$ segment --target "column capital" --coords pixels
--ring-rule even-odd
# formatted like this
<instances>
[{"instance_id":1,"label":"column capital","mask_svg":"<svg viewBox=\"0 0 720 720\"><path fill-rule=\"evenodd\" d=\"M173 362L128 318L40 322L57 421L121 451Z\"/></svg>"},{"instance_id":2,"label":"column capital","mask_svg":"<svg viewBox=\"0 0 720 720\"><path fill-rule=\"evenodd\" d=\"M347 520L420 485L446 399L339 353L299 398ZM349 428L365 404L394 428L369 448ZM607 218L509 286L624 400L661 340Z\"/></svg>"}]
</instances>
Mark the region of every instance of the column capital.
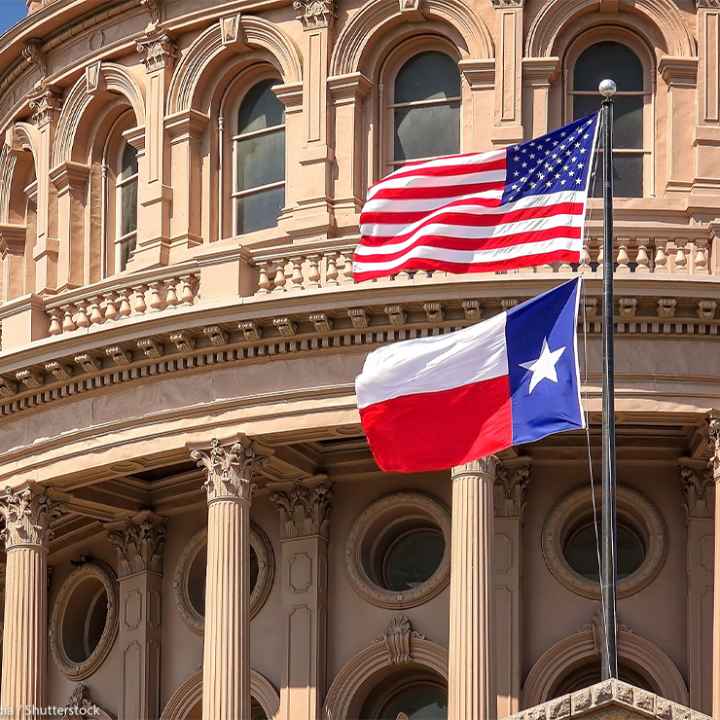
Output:
<instances>
[{"instance_id":1,"label":"column capital","mask_svg":"<svg viewBox=\"0 0 720 720\"><path fill-rule=\"evenodd\" d=\"M302 22L305 29L310 30L320 28L328 28L332 25L335 15L335 0L294 0L293 7L298 13L297 18Z\"/></svg>"},{"instance_id":2,"label":"column capital","mask_svg":"<svg viewBox=\"0 0 720 720\"><path fill-rule=\"evenodd\" d=\"M173 63L177 53L177 49L175 44L171 38L164 32L160 31L155 31L147 34L144 38L137 41L136 46L137 51L140 55L148 73L154 72L164 69L172 69Z\"/></svg>"},{"instance_id":3,"label":"column capital","mask_svg":"<svg viewBox=\"0 0 720 720\"><path fill-rule=\"evenodd\" d=\"M204 484L208 497L208 504L221 500L250 503L254 486L253 479L257 470L268 460L267 456L259 452L257 444L245 435L240 435L238 441L228 446L222 446L218 439L212 439L210 451L192 450L191 456L199 466L207 471L207 479Z\"/></svg>"},{"instance_id":4,"label":"column capital","mask_svg":"<svg viewBox=\"0 0 720 720\"><path fill-rule=\"evenodd\" d=\"M0 497L0 512L5 522L5 527L0 536L5 543L6 551L20 547L38 547L47 550L51 534L50 525L53 520L60 516L61 512L59 505L48 496L46 489L33 484L18 490L14 490L8 487Z\"/></svg>"},{"instance_id":5,"label":"column capital","mask_svg":"<svg viewBox=\"0 0 720 720\"><path fill-rule=\"evenodd\" d=\"M699 467L681 459L680 466L681 489L683 494L683 505L688 518L712 518L713 510L708 491L713 484L713 474L711 469L706 467Z\"/></svg>"},{"instance_id":6,"label":"column capital","mask_svg":"<svg viewBox=\"0 0 720 720\"><path fill-rule=\"evenodd\" d=\"M495 487L495 514L500 517L522 517L526 504L526 496L531 477L530 459L523 459L512 464L501 463L497 464Z\"/></svg>"},{"instance_id":7,"label":"column capital","mask_svg":"<svg viewBox=\"0 0 720 720\"><path fill-rule=\"evenodd\" d=\"M525 0L491 0L494 9L523 9L525 2Z\"/></svg>"},{"instance_id":8,"label":"column capital","mask_svg":"<svg viewBox=\"0 0 720 720\"><path fill-rule=\"evenodd\" d=\"M281 520L281 539L291 539L308 536L319 535L327 539L329 526L329 517L333 493L331 483L324 482L313 488L297 484L288 491L276 492L270 495L270 501L279 509Z\"/></svg>"},{"instance_id":9,"label":"column capital","mask_svg":"<svg viewBox=\"0 0 720 720\"><path fill-rule=\"evenodd\" d=\"M453 479L468 476L482 476L494 479L496 476L498 461L495 456L488 456L460 465L454 466L451 471Z\"/></svg>"},{"instance_id":10,"label":"column capital","mask_svg":"<svg viewBox=\"0 0 720 720\"><path fill-rule=\"evenodd\" d=\"M720 0L696 0L696 7L698 10L709 9L720 9Z\"/></svg>"},{"instance_id":11,"label":"column capital","mask_svg":"<svg viewBox=\"0 0 720 720\"><path fill-rule=\"evenodd\" d=\"M43 87L38 93L31 97L29 103L32 114L32 122L36 127L41 128L54 122L59 115L62 104L62 99L61 95L50 88Z\"/></svg>"},{"instance_id":12,"label":"column capital","mask_svg":"<svg viewBox=\"0 0 720 720\"><path fill-rule=\"evenodd\" d=\"M158 574L163 574L163 560L166 537L165 519L149 511L144 511L130 519L110 524L108 528L108 540L116 548L118 559L118 574L120 578L143 572L152 572Z\"/></svg>"},{"instance_id":13,"label":"column capital","mask_svg":"<svg viewBox=\"0 0 720 720\"><path fill-rule=\"evenodd\" d=\"M709 417L707 420L707 431L710 449L710 466L712 470L715 483L720 483L720 417Z\"/></svg>"}]
</instances>

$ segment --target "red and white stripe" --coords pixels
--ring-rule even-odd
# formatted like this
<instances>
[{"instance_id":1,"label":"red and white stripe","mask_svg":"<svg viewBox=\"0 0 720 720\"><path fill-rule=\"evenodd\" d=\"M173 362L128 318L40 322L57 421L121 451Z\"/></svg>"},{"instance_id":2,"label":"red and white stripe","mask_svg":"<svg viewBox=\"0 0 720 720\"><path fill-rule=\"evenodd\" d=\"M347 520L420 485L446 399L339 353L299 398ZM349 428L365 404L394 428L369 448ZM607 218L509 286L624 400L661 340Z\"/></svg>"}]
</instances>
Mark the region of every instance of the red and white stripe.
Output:
<instances>
[{"instance_id":1,"label":"red and white stripe","mask_svg":"<svg viewBox=\"0 0 720 720\"><path fill-rule=\"evenodd\" d=\"M560 262L579 262L582 243L586 195L585 189L526 196L516 201L501 204L506 182L506 153L506 149L489 152L451 156L405 165L370 188L360 219L361 240L353 257L353 274L357 282L413 269L430 269L458 273L506 270L515 267Z\"/></svg>"}]
</instances>

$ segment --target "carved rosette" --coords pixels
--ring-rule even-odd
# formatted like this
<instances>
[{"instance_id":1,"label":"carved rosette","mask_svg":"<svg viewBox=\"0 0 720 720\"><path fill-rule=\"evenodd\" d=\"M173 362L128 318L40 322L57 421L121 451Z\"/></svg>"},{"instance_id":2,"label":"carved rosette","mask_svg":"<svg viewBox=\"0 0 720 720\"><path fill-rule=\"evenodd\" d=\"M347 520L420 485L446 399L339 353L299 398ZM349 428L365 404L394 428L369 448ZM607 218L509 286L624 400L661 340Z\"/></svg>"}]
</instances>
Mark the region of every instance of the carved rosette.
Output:
<instances>
[{"instance_id":1,"label":"carved rosette","mask_svg":"<svg viewBox=\"0 0 720 720\"><path fill-rule=\"evenodd\" d=\"M148 73L151 73L163 69L172 69L173 64L177 54L177 49L171 38L165 32L155 32L149 34L143 39L137 41L136 46L137 50L140 55Z\"/></svg>"},{"instance_id":2,"label":"carved rosette","mask_svg":"<svg viewBox=\"0 0 720 720\"><path fill-rule=\"evenodd\" d=\"M271 502L278 507L281 517L281 539L289 539L306 536L317 535L327 538L332 497L332 487L330 483L324 483L312 488L297 484L290 490L286 492L275 492L270 497Z\"/></svg>"},{"instance_id":3,"label":"carved rosette","mask_svg":"<svg viewBox=\"0 0 720 720\"><path fill-rule=\"evenodd\" d=\"M108 539L115 546L118 557L118 577L124 577L141 572L153 572L161 575L163 571L163 560L166 537L166 529L164 520L151 512L144 512L132 519L112 526L108 533Z\"/></svg>"},{"instance_id":4,"label":"carved rosette","mask_svg":"<svg viewBox=\"0 0 720 720\"><path fill-rule=\"evenodd\" d=\"M329 27L332 23L335 15L335 0L295 0L292 5L298 13L297 17L302 22L306 29Z\"/></svg>"},{"instance_id":5,"label":"carved rosette","mask_svg":"<svg viewBox=\"0 0 720 720\"><path fill-rule=\"evenodd\" d=\"M680 465L681 487L684 500L683 505L688 518L711 518L713 513L708 490L713 485L713 475L711 469L696 468L685 465Z\"/></svg>"},{"instance_id":6,"label":"carved rosette","mask_svg":"<svg viewBox=\"0 0 720 720\"><path fill-rule=\"evenodd\" d=\"M710 466L712 469L713 478L715 483L720 483L720 418L712 418L708 420L708 436L710 448Z\"/></svg>"},{"instance_id":7,"label":"carved rosette","mask_svg":"<svg viewBox=\"0 0 720 720\"><path fill-rule=\"evenodd\" d=\"M253 478L260 467L266 462L267 458L259 453L256 443L246 436L241 435L239 441L229 446L222 446L218 439L213 439L209 452L195 450L190 454L196 463L207 472L207 479L204 484L208 497L208 504L221 500L230 501L251 502L254 487Z\"/></svg>"},{"instance_id":8,"label":"carved rosette","mask_svg":"<svg viewBox=\"0 0 720 720\"><path fill-rule=\"evenodd\" d=\"M529 463L518 466L507 466L500 464L497 468L495 487L495 514L500 517L522 517L526 504L526 496L531 477Z\"/></svg>"},{"instance_id":9,"label":"carved rosette","mask_svg":"<svg viewBox=\"0 0 720 720\"><path fill-rule=\"evenodd\" d=\"M7 551L15 548L36 546L46 550L51 536L50 523L62 514L60 507L47 496L46 491L35 486L31 486L17 491L7 488L0 499L0 512L5 522L5 527L1 534Z\"/></svg>"}]
</instances>

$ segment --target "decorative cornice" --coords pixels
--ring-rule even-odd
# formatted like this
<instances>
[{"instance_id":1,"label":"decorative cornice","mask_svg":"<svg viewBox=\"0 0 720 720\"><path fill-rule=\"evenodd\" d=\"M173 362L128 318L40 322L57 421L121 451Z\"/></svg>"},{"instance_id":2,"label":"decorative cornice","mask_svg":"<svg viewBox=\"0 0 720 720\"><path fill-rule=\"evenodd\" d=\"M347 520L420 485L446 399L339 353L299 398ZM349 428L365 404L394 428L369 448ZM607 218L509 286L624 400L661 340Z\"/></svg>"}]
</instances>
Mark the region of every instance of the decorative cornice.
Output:
<instances>
[{"instance_id":1,"label":"decorative cornice","mask_svg":"<svg viewBox=\"0 0 720 720\"><path fill-rule=\"evenodd\" d=\"M495 514L500 517L522 517L526 504L526 495L530 480L530 464L529 460L519 465L511 465L499 464L497 468L495 487Z\"/></svg>"},{"instance_id":2,"label":"decorative cornice","mask_svg":"<svg viewBox=\"0 0 720 720\"><path fill-rule=\"evenodd\" d=\"M684 498L683 503L687 518L711 518L714 514L710 496L709 489L713 484L713 477L711 468L704 468L694 467L681 461L680 469L681 489Z\"/></svg>"},{"instance_id":3,"label":"decorative cornice","mask_svg":"<svg viewBox=\"0 0 720 720\"><path fill-rule=\"evenodd\" d=\"M386 647L389 660L391 665L395 665L407 663L413 659L412 650L412 639L424 640L425 636L413 630L410 619L403 614L402 616L394 616L390 621L384 633L377 639L383 641Z\"/></svg>"},{"instance_id":4,"label":"decorative cornice","mask_svg":"<svg viewBox=\"0 0 720 720\"><path fill-rule=\"evenodd\" d=\"M335 14L335 0L294 0L293 5L294 9L298 12L297 18L301 21L306 29L325 28L329 27L333 22Z\"/></svg>"},{"instance_id":5,"label":"decorative cornice","mask_svg":"<svg viewBox=\"0 0 720 720\"><path fill-rule=\"evenodd\" d=\"M162 574L163 570L163 560L166 537L166 529L164 519L147 510L129 520L114 524L108 527L108 540L116 547L118 559L118 576L122 578L136 573L147 572Z\"/></svg>"},{"instance_id":6,"label":"decorative cornice","mask_svg":"<svg viewBox=\"0 0 720 720\"><path fill-rule=\"evenodd\" d=\"M260 453L257 444L245 435L240 435L238 441L229 446L222 446L218 438L212 439L210 451L193 450L191 456L201 468L207 472L207 479L204 484L208 497L208 504L220 500L250 503L255 484L254 478L258 470L267 460L267 453Z\"/></svg>"},{"instance_id":7,"label":"decorative cornice","mask_svg":"<svg viewBox=\"0 0 720 720\"><path fill-rule=\"evenodd\" d=\"M0 498L0 514L5 522L5 527L0 536L5 544L6 551L20 547L39 547L46 550L52 533L50 527L51 523L61 515L61 507L49 497L46 489L36 485L31 485L19 490L13 490L8 487Z\"/></svg>"},{"instance_id":8,"label":"decorative cornice","mask_svg":"<svg viewBox=\"0 0 720 720\"><path fill-rule=\"evenodd\" d=\"M163 69L172 69L173 63L177 55L177 49L175 44L171 38L165 33L160 31L151 33L136 42L136 47L146 67L146 72L151 73Z\"/></svg>"},{"instance_id":9,"label":"decorative cornice","mask_svg":"<svg viewBox=\"0 0 720 720\"><path fill-rule=\"evenodd\" d=\"M296 483L288 492L276 492L271 494L270 501L279 509L281 520L281 539L290 539L308 536L319 535L327 539L332 497L332 485L328 482L311 488Z\"/></svg>"}]
</instances>

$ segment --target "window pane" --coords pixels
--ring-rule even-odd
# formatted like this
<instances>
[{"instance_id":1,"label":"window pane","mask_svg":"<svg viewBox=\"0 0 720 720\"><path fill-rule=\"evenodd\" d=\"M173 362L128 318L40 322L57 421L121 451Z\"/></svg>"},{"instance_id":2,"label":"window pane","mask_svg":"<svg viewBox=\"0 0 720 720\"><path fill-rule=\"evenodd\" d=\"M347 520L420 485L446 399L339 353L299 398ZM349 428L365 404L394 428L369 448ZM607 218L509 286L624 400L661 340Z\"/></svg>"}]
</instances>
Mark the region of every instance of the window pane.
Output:
<instances>
[{"instance_id":1,"label":"window pane","mask_svg":"<svg viewBox=\"0 0 720 720\"><path fill-rule=\"evenodd\" d=\"M130 259L131 254L136 247L136 235L134 234L120 242L119 247L119 271L125 270Z\"/></svg>"},{"instance_id":2,"label":"window pane","mask_svg":"<svg viewBox=\"0 0 720 720\"><path fill-rule=\"evenodd\" d=\"M131 181L121 187L120 191L121 195L121 211L120 234L122 236L137 229L137 181Z\"/></svg>"},{"instance_id":3,"label":"window pane","mask_svg":"<svg viewBox=\"0 0 720 720\"><path fill-rule=\"evenodd\" d=\"M384 587L394 591L404 591L417 587L430 578L441 564L444 552L445 545L442 533L432 529L419 528L402 535L391 544L384 556L382 572Z\"/></svg>"},{"instance_id":4,"label":"window pane","mask_svg":"<svg viewBox=\"0 0 720 720\"><path fill-rule=\"evenodd\" d=\"M121 174L120 175L121 179L125 179L133 175L138 173L137 154L137 150L128 144L126 144L123 151Z\"/></svg>"},{"instance_id":5,"label":"window pane","mask_svg":"<svg viewBox=\"0 0 720 720\"><path fill-rule=\"evenodd\" d=\"M282 124L284 123L284 107L272 91L272 86L277 84L277 80L266 80L255 85L246 95L240 107L238 114L238 134L255 131Z\"/></svg>"},{"instance_id":6,"label":"window pane","mask_svg":"<svg viewBox=\"0 0 720 720\"><path fill-rule=\"evenodd\" d=\"M574 90L597 91L600 81L606 78L611 78L616 82L618 90L623 91L643 90L643 75L642 64L634 52L620 43L605 41L591 46L582 53L576 62L574 70Z\"/></svg>"},{"instance_id":7,"label":"window pane","mask_svg":"<svg viewBox=\"0 0 720 720\"><path fill-rule=\"evenodd\" d=\"M411 720L447 720L447 690L435 685L418 683L410 686L397 693L385 706L381 713L381 720L396 720L399 714L404 713Z\"/></svg>"},{"instance_id":8,"label":"window pane","mask_svg":"<svg viewBox=\"0 0 720 720\"><path fill-rule=\"evenodd\" d=\"M425 52L414 56L404 64L396 77L394 99L395 103L399 103L435 99L440 99L460 96L460 76L457 64L453 59L443 53L437 52Z\"/></svg>"},{"instance_id":9,"label":"window pane","mask_svg":"<svg viewBox=\"0 0 720 720\"><path fill-rule=\"evenodd\" d=\"M423 157L429 157L457 153L460 147L460 108L459 101L445 105L397 108L395 112L394 160L401 161Z\"/></svg>"},{"instance_id":10,"label":"window pane","mask_svg":"<svg viewBox=\"0 0 720 720\"><path fill-rule=\"evenodd\" d=\"M614 100L614 148L639 149L643 147L643 110L644 98L640 96L616 96ZM573 120L597 111L600 107L601 95L585 96L575 95L573 99Z\"/></svg>"},{"instance_id":11,"label":"window pane","mask_svg":"<svg viewBox=\"0 0 720 720\"><path fill-rule=\"evenodd\" d=\"M261 191L236 199L236 227L237 235L274 226L284 203L285 192L284 187L280 187Z\"/></svg>"},{"instance_id":12,"label":"window pane","mask_svg":"<svg viewBox=\"0 0 720 720\"><path fill-rule=\"evenodd\" d=\"M614 154L614 162L613 166L614 174L614 195L620 197L643 197L643 159L642 155L638 155Z\"/></svg>"},{"instance_id":13,"label":"window pane","mask_svg":"<svg viewBox=\"0 0 720 720\"><path fill-rule=\"evenodd\" d=\"M236 191L245 190L283 180L285 171L285 134L284 129L239 140L236 145L236 160L237 164L236 185Z\"/></svg>"}]
</instances>

